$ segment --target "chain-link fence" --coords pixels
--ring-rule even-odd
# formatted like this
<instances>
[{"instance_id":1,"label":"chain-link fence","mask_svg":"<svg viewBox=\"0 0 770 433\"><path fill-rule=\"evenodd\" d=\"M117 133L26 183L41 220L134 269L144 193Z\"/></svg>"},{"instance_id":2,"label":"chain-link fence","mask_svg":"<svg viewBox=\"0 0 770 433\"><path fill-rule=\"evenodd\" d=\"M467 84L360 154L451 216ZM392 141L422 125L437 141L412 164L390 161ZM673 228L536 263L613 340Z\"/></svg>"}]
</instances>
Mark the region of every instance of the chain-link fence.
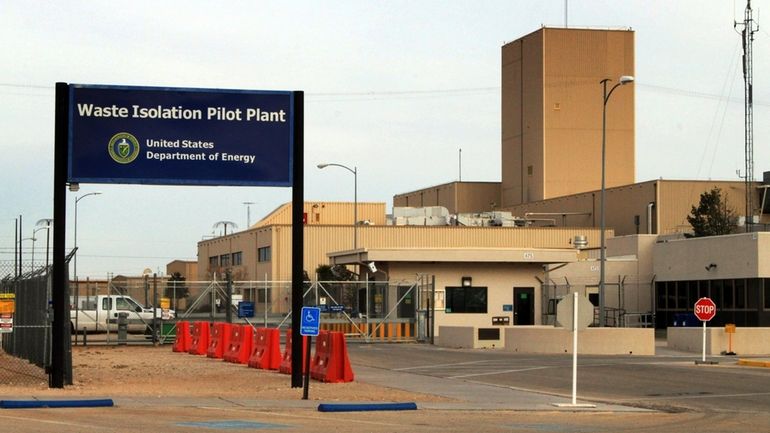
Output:
<instances>
[{"instance_id":1,"label":"chain-link fence","mask_svg":"<svg viewBox=\"0 0 770 433\"><path fill-rule=\"evenodd\" d=\"M155 277L129 281L93 282L81 285L72 300L76 313L74 317L81 317L106 296L126 298L126 305L139 305L145 311L158 312L136 323L143 326L132 328L134 333L128 336L127 344L170 343L174 341L177 321L227 321L255 326L287 329L291 327L292 286L290 281L177 281ZM428 339L433 334L429 320L427 296L432 294L432 279L422 278L412 281L307 281L303 286L303 305L321 307L323 314L322 328L343 332L350 338L368 341L396 341ZM115 332L116 326L112 317L101 317L99 327L85 327L73 319L72 327L79 332L74 338L75 344L102 342L113 344L119 343ZM248 304L248 318L243 313L242 304ZM163 315L164 308L168 308L169 314ZM112 310L103 314L117 314Z\"/></svg>"},{"instance_id":2,"label":"chain-link fence","mask_svg":"<svg viewBox=\"0 0 770 433\"><path fill-rule=\"evenodd\" d=\"M605 299L605 325L612 327L654 327L654 317L652 301L653 280L652 276L621 275L614 279L608 279L605 283L604 295ZM589 299L595 307L594 312L594 325L598 325L600 321L599 314L599 282L597 277L573 277L568 279L563 277L555 279L549 279L542 284L542 323L548 325L553 324L556 318L556 305L561 299L575 291Z\"/></svg>"},{"instance_id":3,"label":"chain-link fence","mask_svg":"<svg viewBox=\"0 0 770 433\"><path fill-rule=\"evenodd\" d=\"M0 262L0 275L5 275L0 281L0 339L2 339L2 351L0 351L0 383L13 385L36 384L46 384L48 380L46 370L51 364L51 336L49 300L51 296L51 282L46 268L40 268L15 276L17 269L14 263ZM65 375L71 382L71 362L65 369Z\"/></svg>"}]
</instances>

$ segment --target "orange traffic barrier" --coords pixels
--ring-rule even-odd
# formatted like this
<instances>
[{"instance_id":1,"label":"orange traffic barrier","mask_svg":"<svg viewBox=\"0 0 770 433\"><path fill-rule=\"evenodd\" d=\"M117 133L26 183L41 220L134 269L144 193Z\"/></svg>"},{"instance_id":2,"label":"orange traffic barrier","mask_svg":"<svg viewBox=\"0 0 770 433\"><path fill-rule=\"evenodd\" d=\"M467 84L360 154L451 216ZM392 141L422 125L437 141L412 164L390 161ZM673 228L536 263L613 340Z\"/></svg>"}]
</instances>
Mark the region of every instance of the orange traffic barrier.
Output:
<instances>
[{"instance_id":1,"label":"orange traffic barrier","mask_svg":"<svg viewBox=\"0 0 770 433\"><path fill-rule=\"evenodd\" d=\"M176 338L172 348L173 352L187 352L191 344L190 324L186 321L181 321L176 323Z\"/></svg>"},{"instance_id":2,"label":"orange traffic barrier","mask_svg":"<svg viewBox=\"0 0 770 433\"><path fill-rule=\"evenodd\" d=\"M352 382L354 379L352 368L349 361L344 334L336 332L321 331L316 341L315 354L311 363L311 377L319 381L336 383L343 382Z\"/></svg>"},{"instance_id":3,"label":"orange traffic barrier","mask_svg":"<svg viewBox=\"0 0 770 433\"><path fill-rule=\"evenodd\" d=\"M292 334L291 329L287 329L286 334L286 342L285 349L282 356L281 362L278 369L280 373L288 374L292 374ZM302 363L303 373L305 373L305 356L307 356L307 339L302 336L299 337L302 339L302 344L303 358Z\"/></svg>"},{"instance_id":4,"label":"orange traffic barrier","mask_svg":"<svg viewBox=\"0 0 770 433\"><path fill-rule=\"evenodd\" d=\"M193 322L190 346L187 353L198 355L204 355L207 353L207 349L209 337L209 322Z\"/></svg>"},{"instance_id":5,"label":"orange traffic barrier","mask_svg":"<svg viewBox=\"0 0 770 433\"><path fill-rule=\"evenodd\" d=\"M229 346L230 330L231 325L229 323L221 322L215 322L211 324L207 353L207 357L220 359L223 358L225 348Z\"/></svg>"},{"instance_id":6,"label":"orange traffic barrier","mask_svg":"<svg viewBox=\"0 0 770 433\"><path fill-rule=\"evenodd\" d=\"M280 339L280 334L278 329L261 328L257 328L252 344L251 354L248 361L248 366L253 368L277 370L281 364Z\"/></svg>"},{"instance_id":7,"label":"orange traffic barrier","mask_svg":"<svg viewBox=\"0 0 770 433\"><path fill-rule=\"evenodd\" d=\"M253 328L249 325L231 325L230 330L230 340L223 357L225 361L234 363L247 364L251 353L251 346L253 338Z\"/></svg>"}]
</instances>

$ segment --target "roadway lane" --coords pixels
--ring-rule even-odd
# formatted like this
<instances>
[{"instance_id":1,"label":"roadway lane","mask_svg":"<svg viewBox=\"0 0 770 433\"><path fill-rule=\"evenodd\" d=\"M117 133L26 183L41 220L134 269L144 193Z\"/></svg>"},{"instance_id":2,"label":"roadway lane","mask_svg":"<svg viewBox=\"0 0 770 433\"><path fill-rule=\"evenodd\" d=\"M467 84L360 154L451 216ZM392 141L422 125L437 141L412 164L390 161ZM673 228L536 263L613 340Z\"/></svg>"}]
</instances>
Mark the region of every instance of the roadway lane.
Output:
<instances>
[{"instance_id":1,"label":"roadway lane","mask_svg":"<svg viewBox=\"0 0 770 433\"><path fill-rule=\"evenodd\" d=\"M737 366L735 357L715 357L719 365L695 365L694 360L699 359L695 354L654 356L578 356L578 399L647 408L671 412L694 411L700 412L755 413L770 413L770 369ZM364 345L351 344L349 349L353 363L362 365L454 380L469 381L563 396L571 396L572 362L571 355L540 355L508 353L498 350L465 350L447 349L416 344Z\"/></svg>"}]
</instances>

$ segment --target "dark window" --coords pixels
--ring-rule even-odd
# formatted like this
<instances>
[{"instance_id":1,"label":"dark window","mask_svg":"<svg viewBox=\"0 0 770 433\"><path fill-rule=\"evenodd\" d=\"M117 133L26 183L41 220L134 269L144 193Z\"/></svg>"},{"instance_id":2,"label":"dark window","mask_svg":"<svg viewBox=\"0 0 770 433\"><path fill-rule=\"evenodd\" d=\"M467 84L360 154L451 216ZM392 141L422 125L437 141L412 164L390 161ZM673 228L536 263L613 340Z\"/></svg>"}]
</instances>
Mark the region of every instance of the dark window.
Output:
<instances>
[{"instance_id":1,"label":"dark window","mask_svg":"<svg viewBox=\"0 0 770 433\"><path fill-rule=\"evenodd\" d=\"M758 306L758 300L761 299L762 294L760 289L762 280L757 278L747 279L747 308L754 310L756 310Z\"/></svg>"},{"instance_id":2,"label":"dark window","mask_svg":"<svg viewBox=\"0 0 770 433\"><path fill-rule=\"evenodd\" d=\"M257 302L262 303L268 302L266 300L272 299L271 298L271 288L258 288L257 291Z\"/></svg>"},{"instance_id":3,"label":"dark window","mask_svg":"<svg viewBox=\"0 0 770 433\"><path fill-rule=\"evenodd\" d=\"M723 295L724 289L723 290L724 285L722 280L712 280L711 285L711 297L712 301L716 304L717 310L725 308Z\"/></svg>"},{"instance_id":4,"label":"dark window","mask_svg":"<svg viewBox=\"0 0 770 433\"><path fill-rule=\"evenodd\" d=\"M698 295L698 281L689 281L686 283L687 293L687 305L692 307L699 298Z\"/></svg>"},{"instance_id":5,"label":"dark window","mask_svg":"<svg viewBox=\"0 0 770 433\"><path fill-rule=\"evenodd\" d=\"M258 248L258 261L261 262L267 262L271 261L271 247L267 246L269 247L264 247Z\"/></svg>"},{"instance_id":6,"label":"dark window","mask_svg":"<svg viewBox=\"0 0 770 433\"><path fill-rule=\"evenodd\" d=\"M724 280L723 289L723 304L722 309L732 309L736 308L735 300L734 285L733 286L734 280L730 279Z\"/></svg>"},{"instance_id":7,"label":"dark window","mask_svg":"<svg viewBox=\"0 0 770 433\"><path fill-rule=\"evenodd\" d=\"M688 302L688 282L685 281L675 282L677 289L676 287L677 293L677 309L687 309L690 305Z\"/></svg>"},{"instance_id":8,"label":"dark window","mask_svg":"<svg viewBox=\"0 0 770 433\"><path fill-rule=\"evenodd\" d=\"M743 278L734 280L735 302L735 309L746 309L746 282Z\"/></svg>"},{"instance_id":9,"label":"dark window","mask_svg":"<svg viewBox=\"0 0 770 433\"><path fill-rule=\"evenodd\" d=\"M236 252L232 254L232 262L234 266L238 266L242 264L242 252Z\"/></svg>"},{"instance_id":10,"label":"dark window","mask_svg":"<svg viewBox=\"0 0 770 433\"><path fill-rule=\"evenodd\" d=\"M710 297L710 281L706 280L702 281L699 281L699 294L698 298L706 297Z\"/></svg>"},{"instance_id":11,"label":"dark window","mask_svg":"<svg viewBox=\"0 0 770 433\"><path fill-rule=\"evenodd\" d=\"M676 302L676 282L671 281L666 283L666 308L672 310L677 309Z\"/></svg>"},{"instance_id":12,"label":"dark window","mask_svg":"<svg viewBox=\"0 0 770 433\"><path fill-rule=\"evenodd\" d=\"M667 309L666 300L666 282L656 282L656 310L663 310Z\"/></svg>"},{"instance_id":13,"label":"dark window","mask_svg":"<svg viewBox=\"0 0 770 433\"><path fill-rule=\"evenodd\" d=\"M487 313L487 287L446 287L446 302L445 309L446 313Z\"/></svg>"},{"instance_id":14,"label":"dark window","mask_svg":"<svg viewBox=\"0 0 770 433\"><path fill-rule=\"evenodd\" d=\"M210 269L214 270L215 269L219 266L219 258L218 256L214 256L209 258L209 265Z\"/></svg>"},{"instance_id":15,"label":"dark window","mask_svg":"<svg viewBox=\"0 0 770 433\"><path fill-rule=\"evenodd\" d=\"M770 310L770 279L766 278L763 279L764 289L763 288L764 296L764 309L766 309Z\"/></svg>"},{"instance_id":16,"label":"dark window","mask_svg":"<svg viewBox=\"0 0 770 433\"><path fill-rule=\"evenodd\" d=\"M229 267L230 265L230 254L220 255L220 262L222 267Z\"/></svg>"}]
</instances>

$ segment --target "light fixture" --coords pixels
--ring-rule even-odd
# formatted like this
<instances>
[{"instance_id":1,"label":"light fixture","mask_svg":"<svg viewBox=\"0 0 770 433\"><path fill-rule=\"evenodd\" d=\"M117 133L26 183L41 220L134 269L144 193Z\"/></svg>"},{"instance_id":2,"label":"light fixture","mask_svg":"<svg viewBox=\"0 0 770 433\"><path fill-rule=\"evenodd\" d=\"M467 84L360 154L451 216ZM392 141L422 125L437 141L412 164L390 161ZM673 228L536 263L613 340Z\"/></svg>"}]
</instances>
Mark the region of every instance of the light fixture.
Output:
<instances>
[{"instance_id":1,"label":"light fixture","mask_svg":"<svg viewBox=\"0 0 770 433\"><path fill-rule=\"evenodd\" d=\"M462 287L471 287L472 285L472 277L468 276L463 276L461 279L461 283Z\"/></svg>"}]
</instances>

